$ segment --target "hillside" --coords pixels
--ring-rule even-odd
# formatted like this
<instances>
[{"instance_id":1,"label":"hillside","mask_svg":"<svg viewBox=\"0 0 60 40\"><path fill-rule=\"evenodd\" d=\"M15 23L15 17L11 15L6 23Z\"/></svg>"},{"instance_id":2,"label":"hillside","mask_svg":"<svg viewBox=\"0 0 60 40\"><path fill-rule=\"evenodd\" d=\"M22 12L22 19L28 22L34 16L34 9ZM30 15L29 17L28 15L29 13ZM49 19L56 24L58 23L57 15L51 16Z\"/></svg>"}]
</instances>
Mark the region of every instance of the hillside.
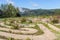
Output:
<instances>
[{"instance_id":1,"label":"hillside","mask_svg":"<svg viewBox=\"0 0 60 40\"><path fill-rule=\"evenodd\" d=\"M14 5L10 4L6 5L8 4L3 4L5 5L1 5L0 8L0 18L3 17L3 18L6 17L15 17L28 16L51 16L56 15L60 15L60 9L33 9L23 8L15 7Z\"/></svg>"},{"instance_id":2,"label":"hillside","mask_svg":"<svg viewBox=\"0 0 60 40\"><path fill-rule=\"evenodd\" d=\"M19 13L23 15L21 16L36 16L47 15L60 15L60 9L36 9L32 10L31 8L30 10L26 8L23 10L24 12ZM22 7L22 9L23 9L23 8Z\"/></svg>"}]
</instances>

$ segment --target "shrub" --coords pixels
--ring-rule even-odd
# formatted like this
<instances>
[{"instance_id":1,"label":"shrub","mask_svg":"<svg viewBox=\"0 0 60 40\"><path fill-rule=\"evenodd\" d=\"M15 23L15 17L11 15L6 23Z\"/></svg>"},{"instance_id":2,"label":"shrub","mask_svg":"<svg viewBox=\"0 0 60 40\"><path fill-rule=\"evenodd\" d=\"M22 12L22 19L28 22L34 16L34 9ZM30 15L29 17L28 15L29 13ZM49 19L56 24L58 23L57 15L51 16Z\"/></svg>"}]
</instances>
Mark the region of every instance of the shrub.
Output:
<instances>
[{"instance_id":1,"label":"shrub","mask_svg":"<svg viewBox=\"0 0 60 40\"><path fill-rule=\"evenodd\" d=\"M14 40L14 38L9 38L6 40Z\"/></svg>"},{"instance_id":2,"label":"shrub","mask_svg":"<svg viewBox=\"0 0 60 40\"><path fill-rule=\"evenodd\" d=\"M32 40L30 38L26 38L26 40Z\"/></svg>"},{"instance_id":3,"label":"shrub","mask_svg":"<svg viewBox=\"0 0 60 40\"><path fill-rule=\"evenodd\" d=\"M32 23L32 20L29 20L29 23Z\"/></svg>"},{"instance_id":4,"label":"shrub","mask_svg":"<svg viewBox=\"0 0 60 40\"><path fill-rule=\"evenodd\" d=\"M23 18L21 19L21 23L23 23L27 21L25 20L27 19Z\"/></svg>"},{"instance_id":5,"label":"shrub","mask_svg":"<svg viewBox=\"0 0 60 40\"><path fill-rule=\"evenodd\" d=\"M56 19L52 20L52 23L58 23L60 22Z\"/></svg>"},{"instance_id":6,"label":"shrub","mask_svg":"<svg viewBox=\"0 0 60 40\"><path fill-rule=\"evenodd\" d=\"M10 29L19 29L19 27L18 26L14 26Z\"/></svg>"},{"instance_id":7,"label":"shrub","mask_svg":"<svg viewBox=\"0 0 60 40\"><path fill-rule=\"evenodd\" d=\"M34 34L36 35L40 35L44 33L39 27L38 25L35 25L34 29L35 29L39 30Z\"/></svg>"}]
</instances>

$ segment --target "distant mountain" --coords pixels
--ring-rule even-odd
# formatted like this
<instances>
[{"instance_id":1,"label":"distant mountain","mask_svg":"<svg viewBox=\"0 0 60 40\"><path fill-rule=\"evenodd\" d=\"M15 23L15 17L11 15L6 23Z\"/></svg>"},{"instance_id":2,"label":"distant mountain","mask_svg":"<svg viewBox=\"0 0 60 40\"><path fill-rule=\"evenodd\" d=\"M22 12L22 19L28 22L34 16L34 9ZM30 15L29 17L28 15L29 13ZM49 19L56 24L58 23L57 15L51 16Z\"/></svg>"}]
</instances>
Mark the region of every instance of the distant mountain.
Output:
<instances>
[{"instance_id":1,"label":"distant mountain","mask_svg":"<svg viewBox=\"0 0 60 40\"><path fill-rule=\"evenodd\" d=\"M21 15L24 16L35 16L46 15L52 15L59 14L60 16L60 9L34 9L34 10L26 8L22 8Z\"/></svg>"},{"instance_id":2,"label":"distant mountain","mask_svg":"<svg viewBox=\"0 0 60 40\"><path fill-rule=\"evenodd\" d=\"M4 17L15 17L28 16L43 16L48 15L46 16L53 15L60 15L60 9L34 9L22 8L18 7L20 8L13 6L15 5L9 4L2 4L0 7L0 17L6 18ZM19 12L19 10L20 10L20 11Z\"/></svg>"},{"instance_id":3,"label":"distant mountain","mask_svg":"<svg viewBox=\"0 0 60 40\"><path fill-rule=\"evenodd\" d=\"M20 10L20 12L30 11L30 9L26 8L19 8Z\"/></svg>"},{"instance_id":4,"label":"distant mountain","mask_svg":"<svg viewBox=\"0 0 60 40\"><path fill-rule=\"evenodd\" d=\"M45 15L52 15L53 13L53 11L42 9L37 9L33 10L25 8L22 8L21 11L20 11L22 16L34 16Z\"/></svg>"}]
</instances>

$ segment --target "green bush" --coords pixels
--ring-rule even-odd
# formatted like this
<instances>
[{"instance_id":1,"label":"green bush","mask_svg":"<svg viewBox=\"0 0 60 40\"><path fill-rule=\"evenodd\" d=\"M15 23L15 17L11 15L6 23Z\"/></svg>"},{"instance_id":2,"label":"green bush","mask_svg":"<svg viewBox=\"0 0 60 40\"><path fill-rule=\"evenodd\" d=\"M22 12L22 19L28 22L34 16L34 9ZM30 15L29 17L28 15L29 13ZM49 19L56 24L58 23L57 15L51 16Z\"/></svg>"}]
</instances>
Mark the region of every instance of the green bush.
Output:
<instances>
[{"instance_id":1,"label":"green bush","mask_svg":"<svg viewBox=\"0 0 60 40\"><path fill-rule=\"evenodd\" d=\"M34 29L35 29L39 30L34 34L36 35L40 35L44 33L39 27L38 25L35 25Z\"/></svg>"},{"instance_id":2,"label":"green bush","mask_svg":"<svg viewBox=\"0 0 60 40\"><path fill-rule=\"evenodd\" d=\"M25 20L27 19L23 18L21 19L21 23L23 23L27 21Z\"/></svg>"},{"instance_id":3,"label":"green bush","mask_svg":"<svg viewBox=\"0 0 60 40\"><path fill-rule=\"evenodd\" d=\"M32 40L30 38L26 38L26 40Z\"/></svg>"},{"instance_id":4,"label":"green bush","mask_svg":"<svg viewBox=\"0 0 60 40\"><path fill-rule=\"evenodd\" d=\"M10 29L19 29L19 27L18 26L14 26Z\"/></svg>"},{"instance_id":5,"label":"green bush","mask_svg":"<svg viewBox=\"0 0 60 40\"><path fill-rule=\"evenodd\" d=\"M29 23L32 23L32 20L29 20Z\"/></svg>"},{"instance_id":6,"label":"green bush","mask_svg":"<svg viewBox=\"0 0 60 40\"><path fill-rule=\"evenodd\" d=\"M58 23L60 22L56 19L52 20L52 23Z\"/></svg>"},{"instance_id":7,"label":"green bush","mask_svg":"<svg viewBox=\"0 0 60 40\"><path fill-rule=\"evenodd\" d=\"M6 40L14 40L14 38L9 38Z\"/></svg>"}]
</instances>

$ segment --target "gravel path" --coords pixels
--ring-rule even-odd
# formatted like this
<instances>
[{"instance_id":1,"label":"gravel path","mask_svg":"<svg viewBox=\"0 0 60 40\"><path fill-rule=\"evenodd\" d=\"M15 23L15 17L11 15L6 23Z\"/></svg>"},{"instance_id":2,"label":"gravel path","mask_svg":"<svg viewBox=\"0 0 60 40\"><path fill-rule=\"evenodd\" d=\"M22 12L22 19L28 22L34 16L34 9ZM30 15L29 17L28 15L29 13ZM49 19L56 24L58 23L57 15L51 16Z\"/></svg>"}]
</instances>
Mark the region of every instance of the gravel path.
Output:
<instances>
[{"instance_id":1,"label":"gravel path","mask_svg":"<svg viewBox=\"0 0 60 40\"><path fill-rule=\"evenodd\" d=\"M1 26L7 27L7 28L5 28L0 27L0 30L3 30L9 32L10 31L14 33L22 33L26 34L31 33L36 33L38 30L31 28L20 28L20 30L18 30L8 29L8 28L9 27L13 27L11 26L5 25L4 23L0 23ZM28 30L29 31L24 31L24 30ZM35 26L35 25L34 24L34 26Z\"/></svg>"},{"instance_id":2,"label":"gravel path","mask_svg":"<svg viewBox=\"0 0 60 40\"><path fill-rule=\"evenodd\" d=\"M4 40L6 39L1 39L0 37L0 40Z\"/></svg>"},{"instance_id":3,"label":"gravel path","mask_svg":"<svg viewBox=\"0 0 60 40\"><path fill-rule=\"evenodd\" d=\"M48 26L54 30L56 30L56 31L60 32L60 28L58 28L55 26L49 23L45 22L42 23L48 24Z\"/></svg>"},{"instance_id":4,"label":"gravel path","mask_svg":"<svg viewBox=\"0 0 60 40\"><path fill-rule=\"evenodd\" d=\"M48 23L48 26L54 30L58 31L59 33L60 31L60 29L51 24Z\"/></svg>"},{"instance_id":5,"label":"gravel path","mask_svg":"<svg viewBox=\"0 0 60 40\"><path fill-rule=\"evenodd\" d=\"M19 32L26 34L33 34L37 32L39 30L32 28L20 28L21 31ZM24 30L25 30L25 31L24 32Z\"/></svg>"},{"instance_id":6,"label":"gravel path","mask_svg":"<svg viewBox=\"0 0 60 40\"><path fill-rule=\"evenodd\" d=\"M4 32L0 32L0 36L4 36L8 38L9 37L15 38L16 39L24 39L24 40L28 37L32 39L30 40L34 39L32 40L52 40L56 38L54 34L50 31L49 30L49 29L44 26L45 25L39 24L38 25L40 28L41 29L45 32L43 33L45 34L36 36L34 35L21 35L8 33Z\"/></svg>"},{"instance_id":7,"label":"gravel path","mask_svg":"<svg viewBox=\"0 0 60 40\"><path fill-rule=\"evenodd\" d=\"M16 34L17 32L18 34L21 33L27 34L30 33L36 33L38 30L31 28L21 28L20 30L16 30L5 28L0 27L0 30L8 32L11 31L11 32ZM27 31L24 31L25 30Z\"/></svg>"},{"instance_id":8,"label":"gravel path","mask_svg":"<svg viewBox=\"0 0 60 40\"><path fill-rule=\"evenodd\" d=\"M32 35L23 35L13 34L4 32L0 32L0 36L3 36L7 38L12 37L10 38L19 39L26 39L28 37L32 38Z\"/></svg>"},{"instance_id":9,"label":"gravel path","mask_svg":"<svg viewBox=\"0 0 60 40\"><path fill-rule=\"evenodd\" d=\"M36 39L33 40L53 40L57 37L50 31L48 30L50 29L46 28L43 24L38 24L38 25L44 32L44 34L40 36L37 36Z\"/></svg>"}]
</instances>

